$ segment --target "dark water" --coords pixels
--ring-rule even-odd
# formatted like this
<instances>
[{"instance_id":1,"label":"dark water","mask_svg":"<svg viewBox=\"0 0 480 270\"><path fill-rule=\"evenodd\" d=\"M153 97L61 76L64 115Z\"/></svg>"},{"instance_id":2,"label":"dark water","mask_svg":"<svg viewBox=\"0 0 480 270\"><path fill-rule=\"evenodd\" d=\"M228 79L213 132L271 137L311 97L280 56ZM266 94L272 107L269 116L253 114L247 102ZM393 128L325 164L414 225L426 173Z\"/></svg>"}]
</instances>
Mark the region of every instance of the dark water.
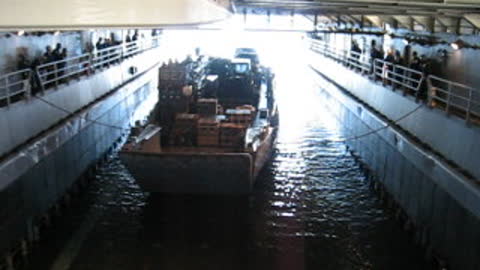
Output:
<instances>
[{"instance_id":1,"label":"dark water","mask_svg":"<svg viewBox=\"0 0 480 270\"><path fill-rule=\"evenodd\" d=\"M69 269L74 270L97 269L348 269L426 269L420 249L413 244L372 192L365 176L354 159L347 151L343 143L335 143L331 140L341 138L337 124L329 113L324 109L311 73L306 66L300 64L277 72L277 93L281 116L276 155L257 181L253 195L248 197L155 196L142 192L118 159L114 157L102 167L86 193L56 225L56 230L35 254L31 265L31 269Z\"/></svg>"}]
</instances>

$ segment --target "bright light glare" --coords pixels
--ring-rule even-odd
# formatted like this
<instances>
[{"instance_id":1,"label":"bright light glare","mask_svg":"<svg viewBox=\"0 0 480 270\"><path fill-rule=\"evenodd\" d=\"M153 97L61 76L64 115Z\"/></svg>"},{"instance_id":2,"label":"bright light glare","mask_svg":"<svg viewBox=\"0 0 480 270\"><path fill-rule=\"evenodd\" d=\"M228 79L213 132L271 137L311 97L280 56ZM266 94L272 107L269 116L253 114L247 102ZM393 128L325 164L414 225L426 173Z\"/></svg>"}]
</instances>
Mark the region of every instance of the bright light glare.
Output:
<instances>
[{"instance_id":1,"label":"bright light glare","mask_svg":"<svg viewBox=\"0 0 480 270\"><path fill-rule=\"evenodd\" d=\"M455 42L453 43L451 43L451 47L455 50L458 50L459 49L459 45Z\"/></svg>"},{"instance_id":2,"label":"bright light glare","mask_svg":"<svg viewBox=\"0 0 480 270\"><path fill-rule=\"evenodd\" d=\"M220 57L232 58L236 48L254 48L258 53L261 64L272 68L275 74L276 86L276 96L280 113L280 124L279 139L286 141L295 141L305 134L305 130L314 122L319 121L330 123L334 120L318 102L318 86L314 85L314 76L308 65L312 56L308 49L302 33L288 32L265 32L245 31L234 27L229 29L219 30L169 30L165 31L164 44L164 50L167 55L181 61L189 54L193 54L195 48L199 47L203 54Z\"/></svg>"}]
</instances>

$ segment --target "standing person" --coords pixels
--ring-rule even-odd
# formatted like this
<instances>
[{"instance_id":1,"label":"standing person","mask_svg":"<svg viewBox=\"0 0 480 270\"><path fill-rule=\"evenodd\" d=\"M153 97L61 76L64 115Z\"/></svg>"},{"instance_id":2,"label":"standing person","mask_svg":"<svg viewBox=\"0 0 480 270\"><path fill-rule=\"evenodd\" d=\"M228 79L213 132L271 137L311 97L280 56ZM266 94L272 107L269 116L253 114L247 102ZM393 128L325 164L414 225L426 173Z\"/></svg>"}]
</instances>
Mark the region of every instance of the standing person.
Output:
<instances>
[{"instance_id":1,"label":"standing person","mask_svg":"<svg viewBox=\"0 0 480 270\"><path fill-rule=\"evenodd\" d=\"M423 74L423 78L427 78L426 77L432 73L432 60L426 57L426 55L422 55L420 61L420 67L421 71ZM424 79L420 84L419 93L418 97L424 100L426 100L426 99L428 95L428 86L426 80L427 79Z\"/></svg>"},{"instance_id":2,"label":"standing person","mask_svg":"<svg viewBox=\"0 0 480 270\"><path fill-rule=\"evenodd\" d=\"M421 66L420 59L418 56L418 54L415 50L412 54L412 60L410 64L410 68L414 70L420 71L421 70Z\"/></svg>"},{"instance_id":3,"label":"standing person","mask_svg":"<svg viewBox=\"0 0 480 270\"><path fill-rule=\"evenodd\" d=\"M62 46L60 43L57 43L55 48L52 53L54 58L55 58L55 62L56 61L60 60L61 56Z\"/></svg>"},{"instance_id":4,"label":"standing person","mask_svg":"<svg viewBox=\"0 0 480 270\"><path fill-rule=\"evenodd\" d=\"M353 60L354 66L358 66L361 53L361 50L356 40L353 40L352 43L351 47L351 51L353 52L351 56L352 56Z\"/></svg>"},{"instance_id":5,"label":"standing person","mask_svg":"<svg viewBox=\"0 0 480 270\"><path fill-rule=\"evenodd\" d=\"M97 52L97 57L100 57L101 55L102 54L98 52L100 51L104 48L104 44L103 39L101 36L96 43L95 47Z\"/></svg>"},{"instance_id":6,"label":"standing person","mask_svg":"<svg viewBox=\"0 0 480 270\"><path fill-rule=\"evenodd\" d=\"M138 30L135 30L134 34L132 38L132 41L137 41L138 39Z\"/></svg>"},{"instance_id":7,"label":"standing person","mask_svg":"<svg viewBox=\"0 0 480 270\"><path fill-rule=\"evenodd\" d=\"M412 60L410 64L409 68L416 71L422 72L421 67L421 62L417 52L415 50L412 54ZM418 80L420 80L421 75L420 75L417 73L412 72L410 77L415 81L411 81L411 83L414 88L420 87Z\"/></svg>"},{"instance_id":8,"label":"standing person","mask_svg":"<svg viewBox=\"0 0 480 270\"><path fill-rule=\"evenodd\" d=\"M91 41L87 41L85 44L84 50L84 54L88 54L84 57L82 57L80 61L83 63L80 68L85 70L81 73L76 75L78 76L76 77L83 75L89 75L91 71L90 63L93 57L94 57L93 53L95 48L92 42Z\"/></svg>"},{"instance_id":9,"label":"standing person","mask_svg":"<svg viewBox=\"0 0 480 270\"><path fill-rule=\"evenodd\" d=\"M104 66L108 66L110 64L109 59L113 58L112 57L111 52L113 51L109 49L104 52L105 57L102 58L103 61L105 61L104 64ZM106 38L104 43L103 48L110 48L112 46L112 42L110 38Z\"/></svg>"},{"instance_id":10,"label":"standing person","mask_svg":"<svg viewBox=\"0 0 480 270\"><path fill-rule=\"evenodd\" d=\"M55 48L52 52L53 61L55 61L56 62L61 60L62 45L59 43L57 43ZM57 78L61 76L60 73L60 69L62 65L59 64L61 63L56 63L54 67L56 72L55 73L55 78Z\"/></svg>"},{"instance_id":11,"label":"standing person","mask_svg":"<svg viewBox=\"0 0 480 270\"><path fill-rule=\"evenodd\" d=\"M138 35L138 30L135 30L134 35L132 37L132 41L136 41L135 44L132 44L132 52L136 53L137 52L139 51L135 51L140 49L140 42L138 42L139 34Z\"/></svg>"},{"instance_id":12,"label":"standing person","mask_svg":"<svg viewBox=\"0 0 480 270\"><path fill-rule=\"evenodd\" d=\"M375 59L378 59L382 57L380 52L377 47L376 42L377 41L373 39L371 42L370 51L371 70L371 72L374 76L375 80L377 77L375 74L377 71L375 64Z\"/></svg>"},{"instance_id":13,"label":"standing person","mask_svg":"<svg viewBox=\"0 0 480 270\"><path fill-rule=\"evenodd\" d=\"M17 71L21 71L29 68L30 66L30 64L27 59L25 55L25 54L22 53L18 55L17 70ZM20 84L13 85L14 90L12 91L17 92L21 90L25 90L25 80L29 79L28 78L28 74L29 70L26 72L22 72L20 75L20 77L22 81ZM27 93L26 93L27 95L29 94Z\"/></svg>"},{"instance_id":14,"label":"standing person","mask_svg":"<svg viewBox=\"0 0 480 270\"><path fill-rule=\"evenodd\" d=\"M393 49L389 49L384 59L385 62L383 68L383 73L382 71L383 77L383 82L388 84L390 83L389 79L391 79L393 75L391 74L393 71L393 66L395 58Z\"/></svg>"},{"instance_id":15,"label":"standing person","mask_svg":"<svg viewBox=\"0 0 480 270\"><path fill-rule=\"evenodd\" d=\"M23 53L18 56L17 69L18 71L30 68L30 66L29 62L26 57Z\"/></svg>"},{"instance_id":16,"label":"standing person","mask_svg":"<svg viewBox=\"0 0 480 270\"><path fill-rule=\"evenodd\" d=\"M129 33L127 33L125 41L126 43L127 56L129 56L131 51L132 51L132 48L133 44L131 44L132 40L132 38L131 38Z\"/></svg>"},{"instance_id":17,"label":"standing person","mask_svg":"<svg viewBox=\"0 0 480 270\"><path fill-rule=\"evenodd\" d=\"M102 48L103 39L101 36L97 41L95 46L97 50L101 50Z\"/></svg>"},{"instance_id":18,"label":"standing person","mask_svg":"<svg viewBox=\"0 0 480 270\"><path fill-rule=\"evenodd\" d=\"M66 63L67 62L63 61L57 64L58 72L58 76L61 77L65 74L65 71ZM67 49L65 48L63 48L60 53L59 56L59 60L66 60L67 56ZM61 82L65 82L68 80L65 78L61 78Z\"/></svg>"},{"instance_id":19,"label":"standing person","mask_svg":"<svg viewBox=\"0 0 480 270\"><path fill-rule=\"evenodd\" d=\"M31 69L35 71L33 74L32 79L32 95L36 95L38 93L42 90L40 78L43 72L45 71L41 70L40 69L37 73L37 67L43 64L44 57L42 56L38 56L40 57L35 58L33 62L32 61Z\"/></svg>"},{"instance_id":20,"label":"standing person","mask_svg":"<svg viewBox=\"0 0 480 270\"><path fill-rule=\"evenodd\" d=\"M44 84L45 88L50 88L48 87L52 86L52 82L48 82L54 79L55 75L55 69L54 65L48 65L45 69L46 76L42 77L42 79L48 81L45 85ZM44 54L43 55L44 63L47 64L51 63L55 61L55 57L53 54L51 46L46 46L46 50Z\"/></svg>"},{"instance_id":21,"label":"standing person","mask_svg":"<svg viewBox=\"0 0 480 270\"><path fill-rule=\"evenodd\" d=\"M44 54L43 55L45 62L45 63L49 63L54 61L54 57L51 46L46 46L46 49Z\"/></svg>"},{"instance_id":22,"label":"standing person","mask_svg":"<svg viewBox=\"0 0 480 270\"><path fill-rule=\"evenodd\" d=\"M405 66L405 61L401 54L399 50L397 50L395 51L394 60L394 65L395 63L394 71L396 75L394 79L397 81L392 84L394 88L398 87L400 85L404 82L403 75L404 77L404 71L401 67Z\"/></svg>"}]
</instances>

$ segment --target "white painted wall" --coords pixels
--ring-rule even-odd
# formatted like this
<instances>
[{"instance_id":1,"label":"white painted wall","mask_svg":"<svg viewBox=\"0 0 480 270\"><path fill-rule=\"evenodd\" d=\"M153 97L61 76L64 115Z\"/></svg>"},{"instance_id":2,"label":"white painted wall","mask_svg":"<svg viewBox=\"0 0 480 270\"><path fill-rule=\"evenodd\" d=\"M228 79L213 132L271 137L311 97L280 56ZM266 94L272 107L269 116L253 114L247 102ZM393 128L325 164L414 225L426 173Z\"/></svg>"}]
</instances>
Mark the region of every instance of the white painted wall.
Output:
<instances>
[{"instance_id":1,"label":"white painted wall","mask_svg":"<svg viewBox=\"0 0 480 270\"><path fill-rule=\"evenodd\" d=\"M163 26L198 24L222 20L231 14L217 2L208 0L143 0L137 1L123 0L3 0L0 3L0 28L9 29L28 29L76 29L99 28L111 28L115 27L130 28L138 27L153 28Z\"/></svg>"}]
</instances>

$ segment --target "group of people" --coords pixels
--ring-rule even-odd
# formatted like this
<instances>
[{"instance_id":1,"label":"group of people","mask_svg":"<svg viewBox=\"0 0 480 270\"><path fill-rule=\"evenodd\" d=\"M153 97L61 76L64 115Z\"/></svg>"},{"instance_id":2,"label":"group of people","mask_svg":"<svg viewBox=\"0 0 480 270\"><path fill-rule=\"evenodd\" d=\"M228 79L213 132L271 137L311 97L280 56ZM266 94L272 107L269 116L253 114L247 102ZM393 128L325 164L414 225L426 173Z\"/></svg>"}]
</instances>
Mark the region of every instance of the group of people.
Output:
<instances>
[{"instance_id":1,"label":"group of people","mask_svg":"<svg viewBox=\"0 0 480 270\"><path fill-rule=\"evenodd\" d=\"M105 58L110 59L116 56L114 49L110 50L105 50L105 49L114 47L122 44L124 42L117 39L113 33L108 37L104 38L100 36L94 46L90 41L85 44L85 53L94 53L95 50L98 56L103 56L102 59ZM137 30L133 35L127 35L125 38L127 52L134 50L134 44L130 43L139 39L139 34ZM102 51L99 53L97 52Z\"/></svg>"},{"instance_id":2,"label":"group of people","mask_svg":"<svg viewBox=\"0 0 480 270\"><path fill-rule=\"evenodd\" d=\"M45 47L45 51L41 52L38 56L33 59L29 57L28 49L23 49L17 56L15 63L16 71L23 71L13 74L15 82L8 87L10 92L15 93L25 93L21 89L26 89L26 85L30 85L31 93L34 95L42 90L68 81L72 76L89 75L95 67L108 67L110 64L119 62L122 51L116 46L125 42L126 56L131 56L136 54L143 46L134 42L143 39L145 34L141 34L136 29L134 33L126 35L124 39L116 38L113 32L109 37L100 37L96 43L90 42L85 43L83 48L84 58L78 57L73 61L62 61L67 59L68 51L61 43L57 43L53 48L49 45ZM160 31L155 29L151 33L152 37L159 35ZM158 44L158 40L152 41ZM93 59L93 67L91 65ZM97 62L101 63L98 66Z\"/></svg>"},{"instance_id":3,"label":"group of people","mask_svg":"<svg viewBox=\"0 0 480 270\"><path fill-rule=\"evenodd\" d=\"M65 79L61 78L65 73L65 62L60 61L67 58L67 49L63 47L61 43L57 43L54 49L49 45L45 47L45 51L39 56L30 62L27 57L26 53L22 53L18 55L17 70L21 71L22 70L31 69L36 70L36 68L42 65L51 63L58 62L57 64L49 66L43 71L46 75L46 81L51 80L56 77L60 77L63 81ZM32 93L34 94L39 91L40 91L41 87L38 77L31 77ZM22 73L21 75L23 80L27 79L27 73ZM52 84L47 84L48 87Z\"/></svg>"},{"instance_id":4,"label":"group of people","mask_svg":"<svg viewBox=\"0 0 480 270\"><path fill-rule=\"evenodd\" d=\"M426 80L419 82L422 73L425 77L426 76L432 73L432 60L423 55L420 58L416 51L413 51L410 58L410 49L405 50L405 56L398 50L392 48L385 53L382 48L377 46L376 40L372 40L370 46L369 55L372 66L370 71L376 80L380 77L376 73L379 67L374 67L375 59L380 59L387 63L381 66L384 83L390 84L394 87L398 87L400 83L407 83L416 88L418 85L419 89L418 97L422 98L426 98L427 90ZM351 55L355 62L359 60L362 50L358 44L354 39L351 46ZM408 72L405 68L420 72ZM388 76L394 76L393 80L388 80ZM404 79L407 76L413 80ZM397 68L400 66L404 68Z\"/></svg>"},{"instance_id":5,"label":"group of people","mask_svg":"<svg viewBox=\"0 0 480 270\"><path fill-rule=\"evenodd\" d=\"M57 43L53 51L50 45L46 46L45 51L42 55L36 58L30 63L25 54L21 53L18 57L17 70L29 69L30 68L35 68L40 65L55 62L66 59L67 55L67 49L62 47L62 43ZM64 66L60 65L60 68Z\"/></svg>"}]
</instances>

